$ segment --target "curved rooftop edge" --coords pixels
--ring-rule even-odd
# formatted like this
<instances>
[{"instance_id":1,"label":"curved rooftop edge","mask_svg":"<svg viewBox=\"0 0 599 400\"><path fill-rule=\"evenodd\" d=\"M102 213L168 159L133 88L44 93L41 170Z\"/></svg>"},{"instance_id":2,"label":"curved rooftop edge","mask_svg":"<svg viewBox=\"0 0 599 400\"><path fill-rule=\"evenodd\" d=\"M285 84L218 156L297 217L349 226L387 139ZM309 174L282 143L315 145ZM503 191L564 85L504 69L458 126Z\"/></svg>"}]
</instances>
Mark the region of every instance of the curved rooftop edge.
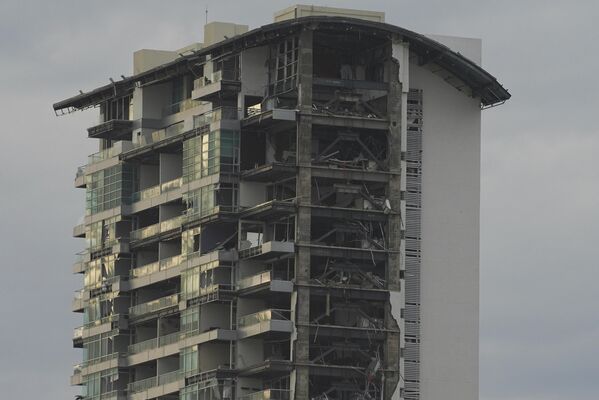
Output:
<instances>
[{"instance_id":1,"label":"curved rooftop edge","mask_svg":"<svg viewBox=\"0 0 599 400\"><path fill-rule=\"evenodd\" d=\"M482 107L489 107L503 103L511 97L510 93L487 71L461 54L434 40L421 34L390 24L345 17L317 16L309 16L268 24L245 33L201 49L188 55L183 55L175 60L144 72L106 85L53 104L53 109L57 114L89 108L111 98L126 94L137 87L159 82L189 71L194 64L205 60L206 55L216 52L223 52L258 46L284 35L292 33L306 26L318 28L320 24L327 24L322 28L361 31L366 33L399 36L410 45L410 49L420 56L420 64L434 63L455 76L471 88L473 96L480 96Z\"/></svg>"}]
</instances>

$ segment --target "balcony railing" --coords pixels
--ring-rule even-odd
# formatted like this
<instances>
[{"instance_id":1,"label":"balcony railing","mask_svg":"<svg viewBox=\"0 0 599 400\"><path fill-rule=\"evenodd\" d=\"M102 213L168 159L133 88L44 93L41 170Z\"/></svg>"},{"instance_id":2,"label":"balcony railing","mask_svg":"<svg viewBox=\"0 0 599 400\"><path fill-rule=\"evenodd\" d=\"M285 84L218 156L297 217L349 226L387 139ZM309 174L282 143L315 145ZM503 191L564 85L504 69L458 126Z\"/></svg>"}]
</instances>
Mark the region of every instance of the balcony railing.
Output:
<instances>
[{"instance_id":1,"label":"balcony railing","mask_svg":"<svg viewBox=\"0 0 599 400\"><path fill-rule=\"evenodd\" d=\"M133 382L128 385L128 392L133 393L144 391L149 389L155 387L171 383L181 379L181 374L179 370L153 377L138 381Z\"/></svg>"},{"instance_id":2,"label":"balcony railing","mask_svg":"<svg viewBox=\"0 0 599 400\"><path fill-rule=\"evenodd\" d=\"M206 296L221 291L234 291L234 286L229 283L213 283L215 284L208 285L204 287L201 287L188 293L182 293L181 295L184 300L189 300L194 298Z\"/></svg>"},{"instance_id":3,"label":"balcony railing","mask_svg":"<svg viewBox=\"0 0 599 400\"><path fill-rule=\"evenodd\" d=\"M243 397L242 400L289 400L290 396L290 390L286 389L266 389L261 391L255 392Z\"/></svg>"},{"instance_id":4,"label":"balcony railing","mask_svg":"<svg viewBox=\"0 0 599 400\"><path fill-rule=\"evenodd\" d=\"M181 264L182 259L181 255L175 256L158 261L135 268L130 271L130 278L136 278L144 276L160 271L169 269Z\"/></svg>"},{"instance_id":5,"label":"balcony railing","mask_svg":"<svg viewBox=\"0 0 599 400\"><path fill-rule=\"evenodd\" d=\"M98 364L102 362L118 358L124 354L117 352L109 354L103 356L97 357L93 359L83 361L82 363L78 364L73 367L74 371L74 374L81 373L82 369L92 365Z\"/></svg>"},{"instance_id":6,"label":"balcony railing","mask_svg":"<svg viewBox=\"0 0 599 400\"><path fill-rule=\"evenodd\" d=\"M198 115L194 116L194 128L198 128L206 125L210 125L211 123L223 120L238 120L241 109L235 107L231 107L223 106L206 112Z\"/></svg>"},{"instance_id":7,"label":"balcony railing","mask_svg":"<svg viewBox=\"0 0 599 400\"><path fill-rule=\"evenodd\" d=\"M180 332L176 332L167 335L158 337L130 345L128 349L129 354L135 354L146 351L165 346L178 342L180 337Z\"/></svg>"},{"instance_id":8,"label":"balcony railing","mask_svg":"<svg viewBox=\"0 0 599 400\"><path fill-rule=\"evenodd\" d=\"M116 321L120 316L120 314L114 314L92 321L91 321L83 325L82 329L88 329L97 326L103 325L103 324Z\"/></svg>"},{"instance_id":9,"label":"balcony railing","mask_svg":"<svg viewBox=\"0 0 599 400\"><path fill-rule=\"evenodd\" d=\"M276 254L294 253L294 242L286 241L267 241L269 242L264 242L245 249L241 249L239 252L239 258L242 259L260 256L263 254L268 255L269 253Z\"/></svg>"},{"instance_id":10,"label":"balcony railing","mask_svg":"<svg viewBox=\"0 0 599 400\"><path fill-rule=\"evenodd\" d=\"M184 217L186 222L191 222L200 219L218 214L222 212L227 213L234 213L238 212L239 208L237 205L218 205L213 207L196 211L192 209L187 209L184 213Z\"/></svg>"},{"instance_id":11,"label":"balcony railing","mask_svg":"<svg viewBox=\"0 0 599 400\"><path fill-rule=\"evenodd\" d=\"M73 335L73 339L81 339L83 336L84 326L81 326L76 328L75 327Z\"/></svg>"},{"instance_id":12,"label":"balcony railing","mask_svg":"<svg viewBox=\"0 0 599 400\"><path fill-rule=\"evenodd\" d=\"M160 194L164 193L180 188L182 184L182 179L181 177L143 190L132 194L132 202L135 202L159 196Z\"/></svg>"},{"instance_id":13,"label":"balcony railing","mask_svg":"<svg viewBox=\"0 0 599 400\"><path fill-rule=\"evenodd\" d=\"M180 228L182 221L182 216L178 216L168 220L133 231L130 234L130 240L141 240L146 239L150 237L176 229Z\"/></svg>"},{"instance_id":14,"label":"balcony railing","mask_svg":"<svg viewBox=\"0 0 599 400\"><path fill-rule=\"evenodd\" d=\"M75 290L75 294L74 298L77 300L83 300L83 294L85 293L85 289Z\"/></svg>"},{"instance_id":15,"label":"balcony railing","mask_svg":"<svg viewBox=\"0 0 599 400\"><path fill-rule=\"evenodd\" d=\"M194 89L198 89L204 87L208 85L222 81L239 81L239 69L226 69L224 70L216 71L206 76L194 80Z\"/></svg>"},{"instance_id":16,"label":"balcony railing","mask_svg":"<svg viewBox=\"0 0 599 400\"><path fill-rule=\"evenodd\" d=\"M80 166L77 168L76 175L76 179L85 175L85 166Z\"/></svg>"},{"instance_id":17,"label":"balcony railing","mask_svg":"<svg viewBox=\"0 0 599 400\"><path fill-rule=\"evenodd\" d=\"M259 274L244 278L239 280L237 284L238 289L243 289L256 286L261 284L271 282L271 271L266 271Z\"/></svg>"},{"instance_id":18,"label":"balcony railing","mask_svg":"<svg viewBox=\"0 0 599 400\"><path fill-rule=\"evenodd\" d=\"M88 156L88 163L91 164L111 158L117 155L120 149L119 149L115 147L112 147L105 149L96 153L92 154Z\"/></svg>"},{"instance_id":19,"label":"balcony railing","mask_svg":"<svg viewBox=\"0 0 599 400\"><path fill-rule=\"evenodd\" d=\"M184 123L185 122L181 121L159 130L154 131L149 134L142 135L139 139L134 145L136 147L140 147L159 142L168 138L177 136L183 133Z\"/></svg>"},{"instance_id":20,"label":"balcony railing","mask_svg":"<svg viewBox=\"0 0 599 400\"><path fill-rule=\"evenodd\" d=\"M196 100L190 99L185 99L185 100L172 104L164 108L162 112L163 117L185 111L201 105L201 102Z\"/></svg>"},{"instance_id":21,"label":"balcony railing","mask_svg":"<svg viewBox=\"0 0 599 400\"><path fill-rule=\"evenodd\" d=\"M106 278L101 281L88 284L84 286L84 290L91 290L109 286L121 280L122 277L119 275L115 276L114 276Z\"/></svg>"},{"instance_id":22,"label":"balcony railing","mask_svg":"<svg viewBox=\"0 0 599 400\"><path fill-rule=\"evenodd\" d=\"M290 310L276 309L269 309L261 311L255 313L243 316L238 319L238 327L245 327L260 323L261 322L275 320L290 320Z\"/></svg>"},{"instance_id":23,"label":"balcony railing","mask_svg":"<svg viewBox=\"0 0 599 400\"><path fill-rule=\"evenodd\" d=\"M179 295L177 294L164 297L148 302L140 304L134 306L129 308L129 315L132 317L137 317L172 307L177 305L179 300Z\"/></svg>"}]
</instances>

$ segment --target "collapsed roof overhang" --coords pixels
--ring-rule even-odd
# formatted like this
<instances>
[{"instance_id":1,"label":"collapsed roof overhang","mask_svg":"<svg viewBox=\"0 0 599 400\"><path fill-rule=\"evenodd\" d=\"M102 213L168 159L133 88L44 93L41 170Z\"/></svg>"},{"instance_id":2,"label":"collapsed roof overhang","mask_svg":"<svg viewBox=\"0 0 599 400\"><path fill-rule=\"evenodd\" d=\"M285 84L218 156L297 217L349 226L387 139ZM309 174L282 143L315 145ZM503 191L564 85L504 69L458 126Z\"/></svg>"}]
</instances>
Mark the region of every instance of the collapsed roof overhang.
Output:
<instances>
[{"instance_id":1,"label":"collapsed roof overhang","mask_svg":"<svg viewBox=\"0 0 599 400\"><path fill-rule=\"evenodd\" d=\"M109 84L55 103L53 107L57 115L96 106L104 101L131 93L135 88L161 82L182 74L194 71L194 67L205 62L207 54L227 54L247 48L263 45L299 31L305 27L317 30L323 28L366 33L379 36L396 37L408 43L411 51L418 55L422 64L433 63L456 77L471 89L472 95L479 96L482 107L490 107L504 102L511 97L508 91L490 74L477 64L433 39L406 29L389 24L344 17L310 16L269 24L186 55L182 55L177 59L134 76L126 77L119 81L113 81Z\"/></svg>"}]
</instances>

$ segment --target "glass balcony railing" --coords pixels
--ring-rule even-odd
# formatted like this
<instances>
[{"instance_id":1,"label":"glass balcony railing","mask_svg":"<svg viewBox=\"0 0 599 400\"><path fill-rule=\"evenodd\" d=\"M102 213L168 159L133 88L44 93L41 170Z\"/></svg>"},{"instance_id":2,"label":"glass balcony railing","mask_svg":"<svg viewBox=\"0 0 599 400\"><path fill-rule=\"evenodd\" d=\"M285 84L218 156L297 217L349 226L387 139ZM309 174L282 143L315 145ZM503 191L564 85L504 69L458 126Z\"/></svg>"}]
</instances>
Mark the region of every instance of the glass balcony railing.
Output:
<instances>
[{"instance_id":1,"label":"glass balcony railing","mask_svg":"<svg viewBox=\"0 0 599 400\"><path fill-rule=\"evenodd\" d=\"M180 337L180 332L176 332L167 335L158 337L130 345L128 349L129 354L135 354L146 351L169 345L178 342Z\"/></svg>"},{"instance_id":2,"label":"glass balcony railing","mask_svg":"<svg viewBox=\"0 0 599 400\"><path fill-rule=\"evenodd\" d=\"M82 327L75 328L73 335L73 339L82 339L83 336L84 326L80 326Z\"/></svg>"},{"instance_id":3,"label":"glass balcony railing","mask_svg":"<svg viewBox=\"0 0 599 400\"><path fill-rule=\"evenodd\" d=\"M162 112L163 117L181 112L191 109L198 106L202 104L200 101L194 100L190 98L170 105L164 108Z\"/></svg>"},{"instance_id":4,"label":"glass balcony railing","mask_svg":"<svg viewBox=\"0 0 599 400\"><path fill-rule=\"evenodd\" d=\"M76 263L86 263L89 261L90 255L89 250L83 250L77 253L76 254Z\"/></svg>"},{"instance_id":5,"label":"glass balcony railing","mask_svg":"<svg viewBox=\"0 0 599 400\"><path fill-rule=\"evenodd\" d=\"M239 81L239 69L226 69L224 70L216 71L206 76L194 80L194 90L222 81Z\"/></svg>"},{"instance_id":6,"label":"glass balcony railing","mask_svg":"<svg viewBox=\"0 0 599 400\"><path fill-rule=\"evenodd\" d=\"M179 135L183 133L184 123L185 122L181 121L165 128L151 132L151 133L140 136L138 141L133 145L136 147L140 147L159 142L168 138L174 137Z\"/></svg>"},{"instance_id":7,"label":"glass balcony railing","mask_svg":"<svg viewBox=\"0 0 599 400\"><path fill-rule=\"evenodd\" d=\"M76 179L81 177L85 175L85 166L80 166L77 168L76 175Z\"/></svg>"},{"instance_id":8,"label":"glass balcony railing","mask_svg":"<svg viewBox=\"0 0 599 400\"><path fill-rule=\"evenodd\" d=\"M159 196L160 194L164 193L180 188L182 184L182 179L181 177L143 190L132 194L132 202L135 202Z\"/></svg>"},{"instance_id":9,"label":"glass balcony railing","mask_svg":"<svg viewBox=\"0 0 599 400\"><path fill-rule=\"evenodd\" d=\"M149 389L155 387L171 383L181 379L182 376L179 370L172 372L130 383L128 386L128 391L131 393L141 392Z\"/></svg>"},{"instance_id":10,"label":"glass balcony railing","mask_svg":"<svg viewBox=\"0 0 599 400\"><path fill-rule=\"evenodd\" d=\"M84 290L91 290L109 286L117 282L121 279L121 275L116 275L118 276L115 276L104 278L97 282L90 283L84 286Z\"/></svg>"},{"instance_id":11,"label":"glass balcony railing","mask_svg":"<svg viewBox=\"0 0 599 400\"><path fill-rule=\"evenodd\" d=\"M189 300L194 298L206 296L221 291L234 291L234 286L229 283L212 283L214 284L207 285L188 292L183 292L181 295L184 300Z\"/></svg>"},{"instance_id":12,"label":"glass balcony railing","mask_svg":"<svg viewBox=\"0 0 599 400\"><path fill-rule=\"evenodd\" d=\"M85 330L108 323L116 322L121 316L121 314L114 314L84 324L84 325L79 327L74 330L73 339L75 340L83 338L83 334Z\"/></svg>"},{"instance_id":13,"label":"glass balcony railing","mask_svg":"<svg viewBox=\"0 0 599 400\"><path fill-rule=\"evenodd\" d=\"M261 322L275 320L290 320L290 310L274 309L269 309L261 311L255 313L243 316L238 319L238 327L245 327L260 323Z\"/></svg>"},{"instance_id":14,"label":"glass balcony railing","mask_svg":"<svg viewBox=\"0 0 599 400\"><path fill-rule=\"evenodd\" d=\"M169 308L178 305L179 297L178 293L173 295L167 296L148 302L140 304L134 306L129 308L129 313L130 317L137 317L155 312Z\"/></svg>"},{"instance_id":15,"label":"glass balcony railing","mask_svg":"<svg viewBox=\"0 0 599 400\"><path fill-rule=\"evenodd\" d=\"M97 326L104 325L102 324L113 322L117 320L120 316L120 314L114 314L92 321L91 321L83 325L82 329L88 329Z\"/></svg>"},{"instance_id":16,"label":"glass balcony railing","mask_svg":"<svg viewBox=\"0 0 599 400\"><path fill-rule=\"evenodd\" d=\"M74 372L76 375L77 371L81 374L81 370L86 367L110 360L116 359L125 354L123 354L118 352L114 352L114 353L109 354L91 359L90 360L86 360L81 363L74 366Z\"/></svg>"},{"instance_id":17,"label":"glass balcony railing","mask_svg":"<svg viewBox=\"0 0 599 400\"><path fill-rule=\"evenodd\" d=\"M91 164L111 158L115 156L119 153L120 149L115 147L111 147L106 149L90 155L88 157L88 163Z\"/></svg>"},{"instance_id":18,"label":"glass balcony railing","mask_svg":"<svg viewBox=\"0 0 599 400\"><path fill-rule=\"evenodd\" d=\"M256 286L261 284L271 282L271 271L266 271L259 274L244 278L239 280L237 284L238 289L243 289Z\"/></svg>"},{"instance_id":19,"label":"glass balcony railing","mask_svg":"<svg viewBox=\"0 0 599 400\"><path fill-rule=\"evenodd\" d=\"M130 278L136 278L148 275L159 271L166 270L181 264L182 259L182 255L175 256L158 261L135 268L130 271Z\"/></svg>"},{"instance_id":20,"label":"glass balcony railing","mask_svg":"<svg viewBox=\"0 0 599 400\"><path fill-rule=\"evenodd\" d=\"M182 220L182 216L178 216L168 220L152 225L130 232L130 240L141 240L146 239L159 234L167 232L172 230L177 229L181 226Z\"/></svg>"},{"instance_id":21,"label":"glass balcony railing","mask_svg":"<svg viewBox=\"0 0 599 400\"><path fill-rule=\"evenodd\" d=\"M286 389L266 389L261 391L252 393L246 396L242 397L243 400L289 400L290 396L290 390Z\"/></svg>"},{"instance_id":22,"label":"glass balcony railing","mask_svg":"<svg viewBox=\"0 0 599 400\"><path fill-rule=\"evenodd\" d=\"M198 128L206 125L223 120L238 120L240 113L241 109L235 107L231 107L223 106L198 115L194 116L194 128Z\"/></svg>"}]
</instances>

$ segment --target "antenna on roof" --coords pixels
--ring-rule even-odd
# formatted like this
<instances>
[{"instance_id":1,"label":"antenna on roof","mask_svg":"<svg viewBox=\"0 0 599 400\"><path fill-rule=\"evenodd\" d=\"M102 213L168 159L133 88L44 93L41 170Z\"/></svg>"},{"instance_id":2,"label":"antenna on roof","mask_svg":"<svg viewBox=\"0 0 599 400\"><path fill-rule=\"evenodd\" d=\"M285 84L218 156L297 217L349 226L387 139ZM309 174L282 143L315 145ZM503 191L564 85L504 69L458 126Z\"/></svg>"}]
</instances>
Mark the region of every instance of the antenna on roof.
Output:
<instances>
[{"instance_id":1,"label":"antenna on roof","mask_svg":"<svg viewBox=\"0 0 599 400\"><path fill-rule=\"evenodd\" d=\"M205 24L209 23L208 22L208 7L206 4L205 13Z\"/></svg>"}]
</instances>

